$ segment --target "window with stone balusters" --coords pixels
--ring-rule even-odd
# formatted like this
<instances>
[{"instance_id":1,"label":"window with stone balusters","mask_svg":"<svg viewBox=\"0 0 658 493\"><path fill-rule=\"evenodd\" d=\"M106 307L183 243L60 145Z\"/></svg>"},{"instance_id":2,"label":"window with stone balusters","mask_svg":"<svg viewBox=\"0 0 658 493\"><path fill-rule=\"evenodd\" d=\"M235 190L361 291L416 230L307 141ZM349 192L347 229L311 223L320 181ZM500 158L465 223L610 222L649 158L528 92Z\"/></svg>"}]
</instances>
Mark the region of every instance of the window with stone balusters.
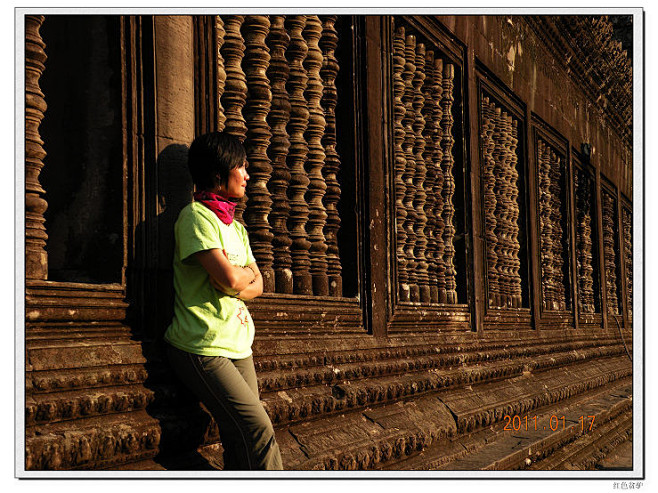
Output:
<instances>
[{"instance_id":1,"label":"window with stone balusters","mask_svg":"<svg viewBox=\"0 0 658 493\"><path fill-rule=\"evenodd\" d=\"M355 199L353 68L353 17L332 15L216 15L197 18L197 72L201 81L197 82L197 133L213 130L226 131L239 137L246 147L250 178L245 199L237 207L236 216L248 229L253 252L263 275L265 292L341 298L356 296L358 283Z\"/></svg>"},{"instance_id":2,"label":"window with stone balusters","mask_svg":"<svg viewBox=\"0 0 658 493\"><path fill-rule=\"evenodd\" d=\"M401 307L406 303L418 303L428 307L443 305L445 309L455 309L468 303L466 286L464 200L464 163L462 62L438 36L440 32L436 26L424 24L429 19L406 18L396 15L391 22L391 54L389 90L391 94L392 132L392 180L393 184L395 264L397 275L397 299Z\"/></svg>"}]
</instances>

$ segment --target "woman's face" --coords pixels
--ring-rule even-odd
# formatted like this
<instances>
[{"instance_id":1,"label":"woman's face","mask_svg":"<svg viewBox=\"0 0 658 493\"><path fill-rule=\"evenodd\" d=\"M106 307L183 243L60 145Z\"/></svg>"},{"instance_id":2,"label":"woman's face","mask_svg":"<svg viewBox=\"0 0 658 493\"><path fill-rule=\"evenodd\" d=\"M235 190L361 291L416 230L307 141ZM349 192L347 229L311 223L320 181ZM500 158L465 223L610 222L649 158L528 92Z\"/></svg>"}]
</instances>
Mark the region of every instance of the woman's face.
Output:
<instances>
[{"instance_id":1,"label":"woman's face","mask_svg":"<svg viewBox=\"0 0 658 493\"><path fill-rule=\"evenodd\" d=\"M240 166L232 169L229 173L227 183L220 186L220 190L229 198L241 198L245 196L247 182L250 178L246 169L247 162L246 161Z\"/></svg>"}]
</instances>

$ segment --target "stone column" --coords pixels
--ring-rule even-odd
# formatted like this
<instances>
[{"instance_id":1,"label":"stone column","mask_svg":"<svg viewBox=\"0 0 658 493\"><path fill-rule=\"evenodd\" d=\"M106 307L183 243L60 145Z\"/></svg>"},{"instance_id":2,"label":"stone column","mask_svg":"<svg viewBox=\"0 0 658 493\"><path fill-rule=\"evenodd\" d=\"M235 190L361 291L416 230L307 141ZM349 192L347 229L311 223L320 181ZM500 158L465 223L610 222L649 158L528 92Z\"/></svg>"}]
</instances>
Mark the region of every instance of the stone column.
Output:
<instances>
[{"instance_id":1,"label":"stone column","mask_svg":"<svg viewBox=\"0 0 658 493\"><path fill-rule=\"evenodd\" d=\"M45 44L41 38L39 30L44 20L44 16L38 15L27 15L25 19L25 192L25 230L26 234L25 247L26 262L25 267L26 279L47 279L48 267L47 253L45 249L47 237L45 226L44 212L47 208L47 203L43 197L44 191L39 182L39 175L43 165L43 160L46 154L39 132L39 127L42 120L47 106L39 85L39 80L44 69L46 59Z\"/></svg>"}]
</instances>

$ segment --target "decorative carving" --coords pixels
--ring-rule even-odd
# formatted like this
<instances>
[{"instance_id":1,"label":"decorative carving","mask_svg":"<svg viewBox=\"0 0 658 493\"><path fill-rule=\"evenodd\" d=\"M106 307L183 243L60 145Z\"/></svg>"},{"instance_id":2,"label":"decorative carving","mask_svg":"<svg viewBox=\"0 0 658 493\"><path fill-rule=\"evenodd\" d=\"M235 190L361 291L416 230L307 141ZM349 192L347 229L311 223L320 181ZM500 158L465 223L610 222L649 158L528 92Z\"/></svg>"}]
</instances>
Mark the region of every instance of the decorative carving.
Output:
<instances>
[{"instance_id":1,"label":"decorative carving","mask_svg":"<svg viewBox=\"0 0 658 493\"><path fill-rule=\"evenodd\" d=\"M616 202L610 194L603 190L601 191L602 205L604 259L608 313L619 316L618 281L617 277L618 261L617 249L615 239L617 235L616 220L617 216L616 211Z\"/></svg>"},{"instance_id":2,"label":"decorative carving","mask_svg":"<svg viewBox=\"0 0 658 493\"><path fill-rule=\"evenodd\" d=\"M405 93L405 82L403 78L403 73L405 69L405 41L406 37L404 27L399 27L394 34L393 43L393 94L394 102L393 106L394 122L394 173L395 202L397 277L398 277L399 295L401 301L408 301L410 298L407 269L407 261L405 248L407 235L404 226L407 215L407 211L403 202L406 195L406 184L404 178L406 171L406 155L403 145L407 134L406 129L402 122L406 115L406 106L403 100Z\"/></svg>"},{"instance_id":3,"label":"decorative carving","mask_svg":"<svg viewBox=\"0 0 658 493\"><path fill-rule=\"evenodd\" d=\"M452 154L452 148L454 144L454 139L452 135L454 120L452 116L454 77L454 65L445 63L443 74L443 96L441 100L442 114L441 124L442 134L441 146L442 150L442 159L441 164L444 180L442 193L444 229L443 234L444 251L443 262L445 269L446 302L450 304L457 304L456 281L456 274L454 264L454 258L455 252L453 244L455 232L453 221L454 215L454 207L452 201L455 187L453 173L454 160Z\"/></svg>"},{"instance_id":4,"label":"decorative carving","mask_svg":"<svg viewBox=\"0 0 658 493\"><path fill-rule=\"evenodd\" d=\"M271 26L267 41L270 50L271 58L267 73L271 83L272 97L271 109L267 119L272 134L270 146L267 151L272 164L272 175L268 185L273 201L269 219L274 237L272 241L274 255L273 266L275 273L275 282L276 292L285 293L293 293L293 287L292 260L290 250L292 242L287 226L287 222L290 212L290 206L287 195L288 185L291 179L291 175L286 164L286 159L290 147L290 143L286 129L290 116L291 107L286 87L289 75L289 69L288 62L285 57L285 52L290 42L290 37L284 27L285 16L273 15L271 19Z\"/></svg>"},{"instance_id":5,"label":"decorative carving","mask_svg":"<svg viewBox=\"0 0 658 493\"><path fill-rule=\"evenodd\" d=\"M266 118L270 109L272 96L266 72L270 59L269 50L264 40L269 31L270 22L267 16L253 15L246 17L242 25L242 30L246 48L243 64L247 81L248 97L244 110L247 126L247 131L245 144L249 166L250 179L247 185L248 202L245 217L250 235L251 246L263 278L264 292L274 292L274 280L272 242L273 236L268 219L272 204L267 184L273 171L267 152L271 135Z\"/></svg>"},{"instance_id":6,"label":"decorative carving","mask_svg":"<svg viewBox=\"0 0 658 493\"><path fill-rule=\"evenodd\" d=\"M485 96L482 100L481 140L480 145L483 158L483 181L488 287L488 302L491 307L512 308L521 307L522 301L519 252L520 248L518 237L519 232L518 173L516 169L518 162L516 151L518 140L518 122Z\"/></svg>"},{"instance_id":7,"label":"decorative carving","mask_svg":"<svg viewBox=\"0 0 658 493\"><path fill-rule=\"evenodd\" d=\"M39 80L45 68L46 55L45 46L39 31L44 19L43 15L25 15L25 22L25 209L25 274L27 279L47 279L48 271L48 260L45 248L47 237L44 215L48 205L43 196L45 192L38 180L46 153L39 132L39 128L47 107L44 97L39 85Z\"/></svg>"},{"instance_id":8,"label":"decorative carving","mask_svg":"<svg viewBox=\"0 0 658 493\"><path fill-rule=\"evenodd\" d=\"M224 130L229 133L237 136L241 141L245 140L247 130L246 123L242 113L247 97L247 90L246 77L241 65L245 50L245 46L241 33L241 27L245 17L240 15L231 15L223 17L225 33L224 42L220 49L220 53L224 60L224 65L226 76L225 87L219 103L224 107L226 120ZM248 197L244 197L236 207L235 216L240 222L244 223L242 216Z\"/></svg>"},{"instance_id":9,"label":"decorative carving","mask_svg":"<svg viewBox=\"0 0 658 493\"><path fill-rule=\"evenodd\" d=\"M338 36L335 26L337 16L333 15L321 16L323 27L322 36L319 43L323 54L323 62L320 74L322 78L324 86L321 103L324 113L326 125L322 141L326 158L323 170L323 174L326 186L324 200L327 216L324 232L327 245L327 271L329 283L329 295L334 296L342 296L342 280L337 237L341 222L337 207L341 191L337 176L340 166L340 158L336 148L336 122L335 109L338 99L337 89L335 83L339 68L335 53L338 42Z\"/></svg>"},{"instance_id":10,"label":"decorative carving","mask_svg":"<svg viewBox=\"0 0 658 493\"><path fill-rule=\"evenodd\" d=\"M602 205L604 256L604 261L606 277L606 287L608 312L614 314L618 314L617 281L617 269L615 245L615 204L613 199L607 192L601 191L602 201Z\"/></svg>"},{"instance_id":11,"label":"decorative carving","mask_svg":"<svg viewBox=\"0 0 658 493\"><path fill-rule=\"evenodd\" d=\"M217 54L217 130L222 131L224 130L226 119L225 111L221 102L221 97L224 93L226 80L227 76L224 64L224 60L221 53L221 49L224 43L226 32L224 29L224 23L221 16L217 15L215 18L215 39Z\"/></svg>"},{"instance_id":12,"label":"decorative carving","mask_svg":"<svg viewBox=\"0 0 658 493\"><path fill-rule=\"evenodd\" d=\"M427 195L425 191L425 179L427 170L424 158L425 146L425 140L423 134L426 122L422 112L425 103L425 99L422 90L425 79L425 44L418 43L415 54L415 69L413 81L414 95L413 101L414 117L413 129L414 133L414 144L413 149L416 165L413 180L415 192L413 203L416 219L413 226L416 239L413 251L413 255L416 260L416 273L418 284L418 290L411 293L413 301L429 302L430 298L428 265L425 253L427 246L426 230L427 218L424 211Z\"/></svg>"},{"instance_id":13,"label":"decorative carving","mask_svg":"<svg viewBox=\"0 0 658 493\"><path fill-rule=\"evenodd\" d=\"M579 310L584 313L595 313L596 309L594 296L593 259L592 228L592 181L587 173L577 170L575 187L577 223L576 231L577 251L578 290Z\"/></svg>"},{"instance_id":14,"label":"decorative carving","mask_svg":"<svg viewBox=\"0 0 658 493\"><path fill-rule=\"evenodd\" d=\"M291 209L288 221L288 226L292 240L291 251L293 266L293 282L294 292L298 294L312 294L313 290L310 270L311 262L309 256L310 242L305 228L310 213L305 197L310 181L304 166L307 159L308 149L304 134L309 123L310 114L304 95L306 89L308 78L303 62L309 49L302 35L306 22L306 15L288 16L285 22L290 38L290 43L286 52L290 72L286 87L289 97L291 108L290 117L287 128L290 144L287 161L291 176L288 191Z\"/></svg>"},{"instance_id":15,"label":"decorative carving","mask_svg":"<svg viewBox=\"0 0 658 493\"><path fill-rule=\"evenodd\" d=\"M632 212L625 208L622 208L622 219L624 250L624 254L627 294L627 307L629 320L632 320L632 308L633 296L632 298L633 282L633 262L632 239Z\"/></svg>"},{"instance_id":16,"label":"decorative carving","mask_svg":"<svg viewBox=\"0 0 658 493\"><path fill-rule=\"evenodd\" d=\"M564 234L562 226L565 216L562 206L561 196L564 179L564 168L561 158L548 143L538 138L537 143L539 186L539 209L541 262L542 276L541 280L543 294L542 303L545 310L567 310L566 293L566 287L564 281Z\"/></svg>"},{"instance_id":17,"label":"decorative carving","mask_svg":"<svg viewBox=\"0 0 658 493\"><path fill-rule=\"evenodd\" d=\"M308 104L309 116L308 126L304 135L308 145L307 159L305 165L309 182L306 198L309 208L309 214L306 228L311 245L309 250L311 263L310 271L312 276L313 290L314 295L328 295L329 290L326 253L328 248L325 239L323 230L326 222L327 216L323 202L326 188L322 171L326 157L322 143L326 124L322 107L320 103L323 93L323 84L320 76L323 60L323 56L319 46L319 41L322 34L322 23L316 15L309 15L303 33L308 49L303 65L307 72L308 80L304 95Z\"/></svg>"},{"instance_id":18,"label":"decorative carving","mask_svg":"<svg viewBox=\"0 0 658 493\"><path fill-rule=\"evenodd\" d=\"M444 176L442 167L443 157L442 143L443 139L443 132L441 125L443 118L443 111L441 103L443 95L443 59L437 58L434 62L434 82L432 88L432 94L434 103L432 115L432 120L434 131L432 136L433 150L432 160L435 171L435 180L431 195L433 196L435 202L432 214L435 224L433 235L435 242L434 258L435 262L435 278L433 279L431 295L434 302L445 303L447 299L445 277L444 250L444 232L445 224L443 215L444 203L443 198Z\"/></svg>"},{"instance_id":19,"label":"decorative carving","mask_svg":"<svg viewBox=\"0 0 658 493\"><path fill-rule=\"evenodd\" d=\"M407 34L405 42L405 64L402 76L405 83L405 92L403 98L406 112L402 122L405 129L405 136L403 147L406 160L405 172L403 178L406 187L403 203L407 213L404 224L406 236L405 252L407 263L408 285L410 300L415 301L419 300L419 290L416 271L417 263L414 254L414 248L416 241L416 237L413 227L417 220L416 212L413 206L413 200L416 192L413 180L415 175L416 163L413 148L415 141L413 126L415 119L415 114L413 106L414 95L413 80L416 69L415 64L416 36Z\"/></svg>"},{"instance_id":20,"label":"decorative carving","mask_svg":"<svg viewBox=\"0 0 658 493\"><path fill-rule=\"evenodd\" d=\"M485 231L488 299L488 306L499 306L498 292L497 247L497 237L495 233L497 224L496 213L495 215L497 200L495 190L496 179L494 174L495 168L495 161L494 156L495 142L493 137L495 128L495 105L486 97L482 99L481 116L480 142L482 157Z\"/></svg>"},{"instance_id":21,"label":"decorative carving","mask_svg":"<svg viewBox=\"0 0 658 493\"><path fill-rule=\"evenodd\" d=\"M435 189L437 174L441 172L440 167L433 161L435 145L434 137L437 130L434 119L434 110L438 105L434 92L435 82L435 60L433 51L428 51L425 60L425 81L423 88L424 105L422 110L425 123L422 135L425 145L422 157L426 170L424 185L426 191L425 196L423 216L426 220L426 225L424 232L426 244L425 257L427 261L428 281L428 301L432 303L438 303L438 291L436 283L437 261L442 262L442 258L436 259L436 228L437 222L434 216L434 210L436 202ZM421 289L421 299L423 294Z\"/></svg>"}]
</instances>

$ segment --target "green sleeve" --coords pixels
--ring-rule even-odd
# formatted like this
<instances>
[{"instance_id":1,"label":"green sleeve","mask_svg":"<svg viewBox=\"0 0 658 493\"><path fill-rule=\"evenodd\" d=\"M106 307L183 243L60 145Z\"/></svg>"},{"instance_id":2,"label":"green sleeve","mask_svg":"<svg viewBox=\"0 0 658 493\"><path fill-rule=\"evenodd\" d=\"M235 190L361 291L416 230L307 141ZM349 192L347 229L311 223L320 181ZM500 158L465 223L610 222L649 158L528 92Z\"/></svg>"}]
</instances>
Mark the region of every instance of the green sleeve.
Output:
<instances>
[{"instance_id":1,"label":"green sleeve","mask_svg":"<svg viewBox=\"0 0 658 493\"><path fill-rule=\"evenodd\" d=\"M255 258L250 247L249 239L247 230L245 229L243 225L238 222L237 224L239 229L243 244L247 253L247 261L246 266L256 262Z\"/></svg>"},{"instance_id":2,"label":"green sleeve","mask_svg":"<svg viewBox=\"0 0 658 493\"><path fill-rule=\"evenodd\" d=\"M177 243L179 251L179 258L183 261L192 255L198 252L215 248L224 249L219 229L214 222L197 211L191 210L187 210L181 216L176 226Z\"/></svg>"}]
</instances>

